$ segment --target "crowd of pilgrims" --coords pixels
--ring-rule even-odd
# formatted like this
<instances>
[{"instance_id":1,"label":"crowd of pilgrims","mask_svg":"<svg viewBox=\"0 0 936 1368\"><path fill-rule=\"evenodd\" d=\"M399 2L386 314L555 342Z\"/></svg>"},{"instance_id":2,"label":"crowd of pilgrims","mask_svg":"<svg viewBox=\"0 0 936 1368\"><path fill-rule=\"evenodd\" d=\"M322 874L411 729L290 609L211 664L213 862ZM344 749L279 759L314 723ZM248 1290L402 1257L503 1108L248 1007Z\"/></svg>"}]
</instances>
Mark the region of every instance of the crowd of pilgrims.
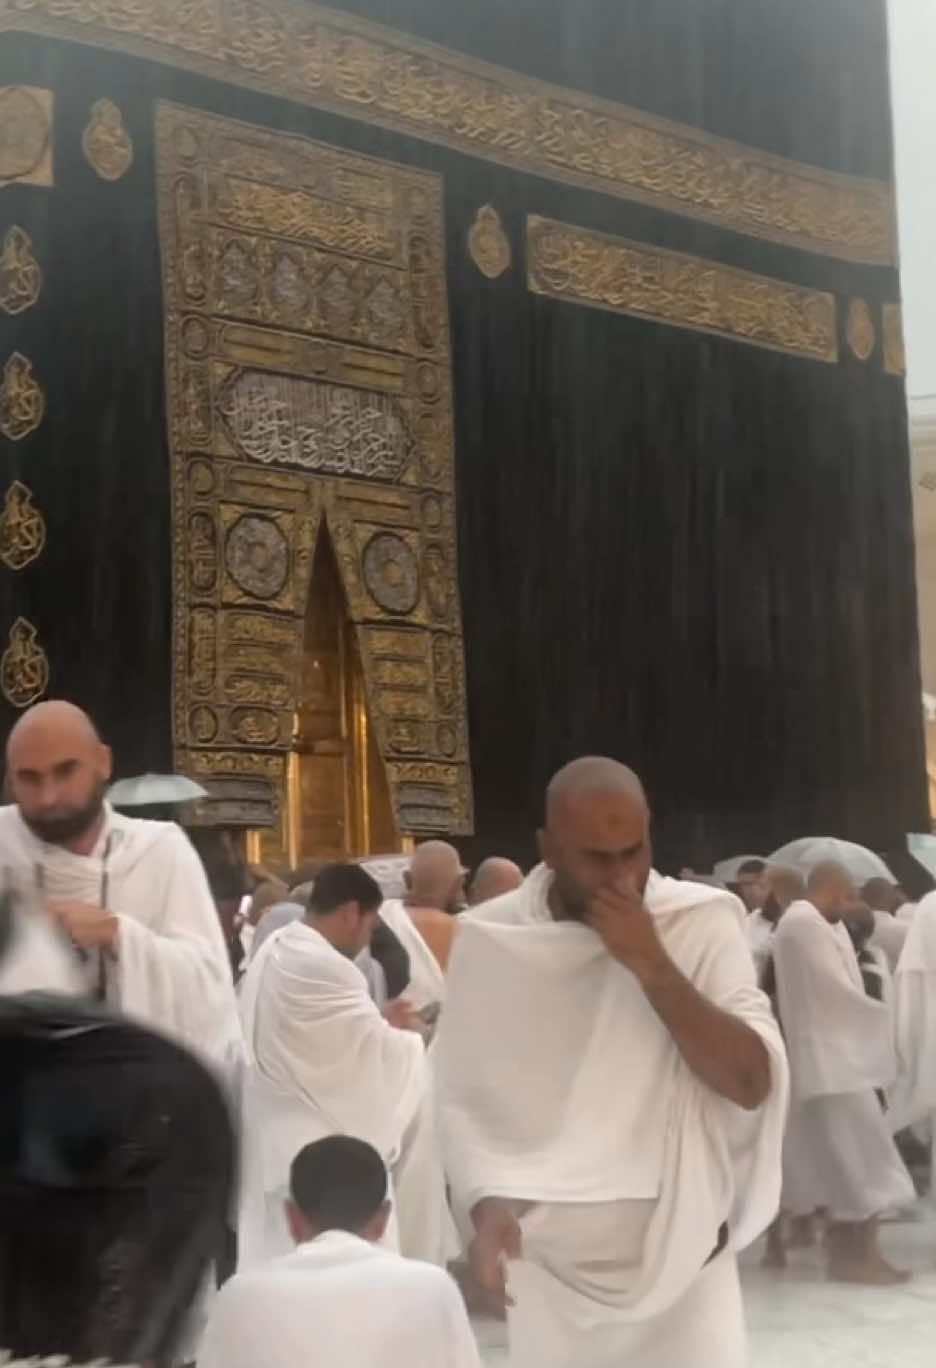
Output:
<instances>
[{"instance_id":1,"label":"crowd of pilgrims","mask_svg":"<svg viewBox=\"0 0 936 1368\"><path fill-rule=\"evenodd\" d=\"M212 1368L356 1368L371 1365L473 1368L480 1362L468 1312L507 1317L513 1368L683 1367L747 1362L736 1255L766 1233L764 1262L780 1268L806 1244L821 1246L830 1279L885 1286L906 1281L878 1248L879 1220L908 1211L928 1182L936 1103L936 894L914 904L869 854L869 879L849 861L822 856L729 862L715 875L664 877L653 870L648 806L639 778L612 758L584 757L562 768L547 788L537 865L527 872L500 856L468 872L452 844L427 839L412 854L306 866L285 875L245 866L227 839L117 812L105 800L112 760L89 718L69 703L42 703L24 715L7 740L8 807L0 809L0 858L5 892L0 933L0 1002L41 990L145 1027L182 1046L212 1074L238 1123L239 1175L228 1219L231 1239L202 1278L171 1359ZM73 1354L51 1323L23 1352Z\"/></svg>"}]
</instances>

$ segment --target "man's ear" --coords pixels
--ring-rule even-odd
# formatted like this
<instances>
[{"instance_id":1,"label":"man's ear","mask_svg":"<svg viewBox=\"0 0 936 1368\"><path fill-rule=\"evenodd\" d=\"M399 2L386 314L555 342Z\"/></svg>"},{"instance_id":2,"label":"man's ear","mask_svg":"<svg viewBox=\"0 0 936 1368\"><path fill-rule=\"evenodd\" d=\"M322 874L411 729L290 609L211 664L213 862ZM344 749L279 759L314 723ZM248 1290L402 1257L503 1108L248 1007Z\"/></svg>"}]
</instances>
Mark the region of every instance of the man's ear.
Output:
<instances>
[{"instance_id":1,"label":"man's ear","mask_svg":"<svg viewBox=\"0 0 936 1368\"><path fill-rule=\"evenodd\" d=\"M306 1242L314 1237L315 1233L307 1218L293 1200L289 1197L284 1204L284 1210L291 1237L297 1245Z\"/></svg>"},{"instance_id":2,"label":"man's ear","mask_svg":"<svg viewBox=\"0 0 936 1368\"><path fill-rule=\"evenodd\" d=\"M410 869L408 867L403 874L403 880L404 886L407 892L412 892L412 878Z\"/></svg>"},{"instance_id":3,"label":"man's ear","mask_svg":"<svg viewBox=\"0 0 936 1368\"><path fill-rule=\"evenodd\" d=\"M378 1243L384 1236L390 1219L392 1208L392 1202L388 1198L381 1205L367 1224L362 1232L363 1238L373 1243Z\"/></svg>"},{"instance_id":4,"label":"man's ear","mask_svg":"<svg viewBox=\"0 0 936 1368\"><path fill-rule=\"evenodd\" d=\"M104 782L109 783L112 777L113 771L113 753L111 747L102 743L100 747L100 761L102 778Z\"/></svg>"}]
</instances>

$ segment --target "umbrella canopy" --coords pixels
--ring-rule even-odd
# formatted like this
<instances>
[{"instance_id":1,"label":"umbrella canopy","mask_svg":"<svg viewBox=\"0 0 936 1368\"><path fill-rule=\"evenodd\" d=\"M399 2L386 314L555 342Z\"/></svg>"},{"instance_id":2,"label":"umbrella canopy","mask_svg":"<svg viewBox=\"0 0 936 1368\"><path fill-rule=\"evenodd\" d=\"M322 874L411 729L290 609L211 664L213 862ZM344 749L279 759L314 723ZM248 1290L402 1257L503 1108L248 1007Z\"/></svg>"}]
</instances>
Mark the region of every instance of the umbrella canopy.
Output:
<instances>
[{"instance_id":1,"label":"umbrella canopy","mask_svg":"<svg viewBox=\"0 0 936 1368\"><path fill-rule=\"evenodd\" d=\"M361 860L360 864L379 884L385 899L402 898L406 890L404 876L410 865L411 856L406 854L375 855Z\"/></svg>"},{"instance_id":2,"label":"umbrella canopy","mask_svg":"<svg viewBox=\"0 0 936 1368\"><path fill-rule=\"evenodd\" d=\"M165 775L147 773L143 775L119 781L112 785L108 793L108 798L112 805L119 808L184 803L207 797L207 790L187 777L175 774Z\"/></svg>"},{"instance_id":3,"label":"umbrella canopy","mask_svg":"<svg viewBox=\"0 0 936 1368\"><path fill-rule=\"evenodd\" d=\"M713 875L715 879L723 883L727 884L736 882L741 865L750 860L761 860L766 862L765 857L758 855L740 855L719 862L713 866Z\"/></svg>"},{"instance_id":4,"label":"umbrella canopy","mask_svg":"<svg viewBox=\"0 0 936 1368\"><path fill-rule=\"evenodd\" d=\"M882 859L873 852L860 845L837 838L827 837L808 837L789 843L773 853L769 858L770 863L791 866L807 876L817 864L827 861L835 861L842 864L859 887L872 878L883 878L892 883L898 882Z\"/></svg>"},{"instance_id":5,"label":"umbrella canopy","mask_svg":"<svg viewBox=\"0 0 936 1368\"><path fill-rule=\"evenodd\" d=\"M936 836L929 833L910 833L906 838L908 850L911 855L926 871L936 881Z\"/></svg>"}]
</instances>

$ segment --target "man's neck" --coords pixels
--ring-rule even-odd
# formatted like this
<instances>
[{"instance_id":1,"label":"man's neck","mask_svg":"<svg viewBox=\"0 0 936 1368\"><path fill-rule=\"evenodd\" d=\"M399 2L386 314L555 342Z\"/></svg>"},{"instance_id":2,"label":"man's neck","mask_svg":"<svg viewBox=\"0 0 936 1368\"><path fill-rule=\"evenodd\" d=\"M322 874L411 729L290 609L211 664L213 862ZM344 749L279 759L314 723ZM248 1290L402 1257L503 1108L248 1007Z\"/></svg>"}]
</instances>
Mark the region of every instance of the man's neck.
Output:
<instances>
[{"instance_id":1,"label":"man's neck","mask_svg":"<svg viewBox=\"0 0 936 1368\"><path fill-rule=\"evenodd\" d=\"M336 951L347 958L354 958L345 947L335 940L335 929L329 917L317 918L314 913L308 912L303 919L304 924L319 934Z\"/></svg>"},{"instance_id":2,"label":"man's neck","mask_svg":"<svg viewBox=\"0 0 936 1368\"><path fill-rule=\"evenodd\" d=\"M403 902L408 911L433 911L438 912L447 910L438 901L429 896L422 895L412 892L404 894Z\"/></svg>"}]
</instances>

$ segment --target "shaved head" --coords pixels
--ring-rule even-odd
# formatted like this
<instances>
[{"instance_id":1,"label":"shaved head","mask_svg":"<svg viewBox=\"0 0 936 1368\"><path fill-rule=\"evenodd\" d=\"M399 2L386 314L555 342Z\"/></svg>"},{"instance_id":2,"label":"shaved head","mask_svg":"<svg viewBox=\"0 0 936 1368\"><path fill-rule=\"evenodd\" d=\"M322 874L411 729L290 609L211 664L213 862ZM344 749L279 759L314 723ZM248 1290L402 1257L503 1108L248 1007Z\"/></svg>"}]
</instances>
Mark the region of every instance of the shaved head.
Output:
<instances>
[{"instance_id":1,"label":"shaved head","mask_svg":"<svg viewBox=\"0 0 936 1368\"><path fill-rule=\"evenodd\" d=\"M784 908L794 901L806 897L806 882L801 872L793 867L781 865L768 865L765 876L768 891L773 893Z\"/></svg>"},{"instance_id":2,"label":"shaved head","mask_svg":"<svg viewBox=\"0 0 936 1368\"><path fill-rule=\"evenodd\" d=\"M858 902L858 897L853 880L843 865L836 861L823 861L815 866L810 872L808 880L808 889L809 899L827 920L834 922L840 920L846 908Z\"/></svg>"},{"instance_id":3,"label":"shaved head","mask_svg":"<svg viewBox=\"0 0 936 1368\"><path fill-rule=\"evenodd\" d=\"M779 865L768 865L763 875L765 895L761 909L761 915L774 925L778 922L792 902L806 897L806 881L803 875L794 867Z\"/></svg>"},{"instance_id":4,"label":"shaved head","mask_svg":"<svg viewBox=\"0 0 936 1368\"><path fill-rule=\"evenodd\" d=\"M627 794L646 805L646 798L642 783L637 775L623 764L605 757L589 756L572 761L557 772L549 783L546 793L547 825L553 811L584 794L592 793L612 793Z\"/></svg>"},{"instance_id":5,"label":"shaved head","mask_svg":"<svg viewBox=\"0 0 936 1368\"><path fill-rule=\"evenodd\" d=\"M557 772L546 790L546 826L537 834L541 857L555 874L552 893L553 915L563 919L587 919L589 904L601 888L613 888L621 891L645 888L651 867L650 814L642 783L633 771L611 758L591 756L575 760Z\"/></svg>"},{"instance_id":6,"label":"shaved head","mask_svg":"<svg viewBox=\"0 0 936 1368\"><path fill-rule=\"evenodd\" d=\"M79 849L90 834L92 844L102 818L104 794L111 775L112 761L110 750L102 744L92 720L80 709L64 700L41 702L22 715L9 734L6 750L8 786L25 823L44 841Z\"/></svg>"},{"instance_id":7,"label":"shaved head","mask_svg":"<svg viewBox=\"0 0 936 1368\"><path fill-rule=\"evenodd\" d=\"M34 743L36 739L53 737L58 741L65 740L80 745L97 746L102 743L95 727L88 715L74 704L64 700L48 700L37 704L24 713L16 723L9 734L7 742L7 759L8 765L17 747Z\"/></svg>"},{"instance_id":8,"label":"shaved head","mask_svg":"<svg viewBox=\"0 0 936 1368\"><path fill-rule=\"evenodd\" d=\"M449 843L439 840L429 840L419 845L412 856L409 869L405 876L408 895L407 901L416 907L431 908L441 911L452 911L463 899L463 879L464 873L458 851Z\"/></svg>"},{"instance_id":9,"label":"shaved head","mask_svg":"<svg viewBox=\"0 0 936 1368\"><path fill-rule=\"evenodd\" d=\"M472 881L469 893L469 901L472 907L515 890L523 883L524 877L522 870L511 860L499 857L492 857L483 861L479 866Z\"/></svg>"}]
</instances>

